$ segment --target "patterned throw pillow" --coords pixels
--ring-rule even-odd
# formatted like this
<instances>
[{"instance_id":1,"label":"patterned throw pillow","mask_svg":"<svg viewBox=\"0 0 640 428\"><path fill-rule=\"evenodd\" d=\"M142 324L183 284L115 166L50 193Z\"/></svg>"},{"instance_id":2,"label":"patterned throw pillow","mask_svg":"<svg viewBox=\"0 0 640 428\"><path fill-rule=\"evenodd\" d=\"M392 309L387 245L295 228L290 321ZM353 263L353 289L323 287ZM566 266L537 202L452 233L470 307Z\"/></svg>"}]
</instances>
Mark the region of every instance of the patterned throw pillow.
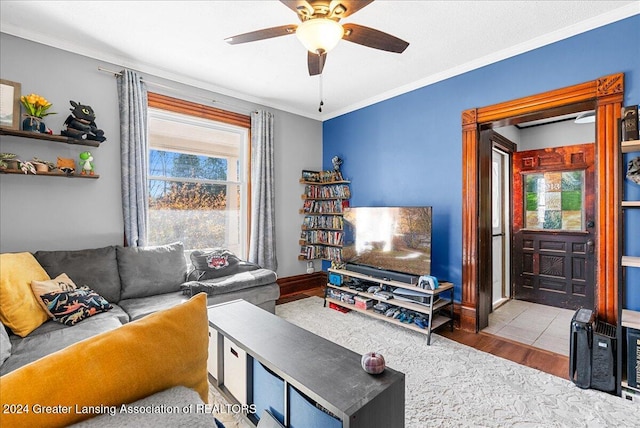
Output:
<instances>
[{"instance_id":1,"label":"patterned throw pillow","mask_svg":"<svg viewBox=\"0 0 640 428\"><path fill-rule=\"evenodd\" d=\"M64 291L71 291L77 289L76 284L69 278L67 274L63 273L56 277L56 278L44 281L31 281L31 288L39 303L51 318L53 314L49 312L47 305L42 301L41 296L48 293L54 293Z\"/></svg>"},{"instance_id":2,"label":"patterned throw pillow","mask_svg":"<svg viewBox=\"0 0 640 428\"><path fill-rule=\"evenodd\" d=\"M50 280L44 281L32 281L31 285L34 292L34 294L41 294L46 292L61 291L70 291L76 289L77 287L67 274L63 273L54 278Z\"/></svg>"},{"instance_id":3,"label":"patterned throw pillow","mask_svg":"<svg viewBox=\"0 0 640 428\"><path fill-rule=\"evenodd\" d=\"M74 290L68 291L59 291L42 294L40 297L55 321L71 326L93 315L110 310L113 307L105 299L94 291L87 287L83 286Z\"/></svg>"}]
</instances>

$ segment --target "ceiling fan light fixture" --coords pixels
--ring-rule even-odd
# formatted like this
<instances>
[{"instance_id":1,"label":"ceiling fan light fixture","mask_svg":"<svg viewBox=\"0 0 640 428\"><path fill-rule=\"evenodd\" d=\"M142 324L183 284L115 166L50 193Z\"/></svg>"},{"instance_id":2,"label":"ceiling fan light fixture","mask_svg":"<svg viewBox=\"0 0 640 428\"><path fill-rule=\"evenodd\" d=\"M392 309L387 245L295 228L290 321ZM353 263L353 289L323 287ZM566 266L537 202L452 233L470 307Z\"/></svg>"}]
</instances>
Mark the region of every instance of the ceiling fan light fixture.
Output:
<instances>
[{"instance_id":1,"label":"ceiling fan light fixture","mask_svg":"<svg viewBox=\"0 0 640 428\"><path fill-rule=\"evenodd\" d=\"M325 18L316 18L304 21L297 27L296 32L297 37L307 50L313 53L326 53L333 49L344 35L344 29L339 23L333 20Z\"/></svg>"}]
</instances>

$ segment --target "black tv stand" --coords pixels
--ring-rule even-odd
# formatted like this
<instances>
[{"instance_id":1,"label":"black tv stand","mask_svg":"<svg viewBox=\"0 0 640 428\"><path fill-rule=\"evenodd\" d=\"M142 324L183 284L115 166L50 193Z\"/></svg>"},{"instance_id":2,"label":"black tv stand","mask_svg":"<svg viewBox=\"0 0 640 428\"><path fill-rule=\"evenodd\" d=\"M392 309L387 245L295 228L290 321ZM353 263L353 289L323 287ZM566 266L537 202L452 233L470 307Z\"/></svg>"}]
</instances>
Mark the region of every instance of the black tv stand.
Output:
<instances>
[{"instance_id":1,"label":"black tv stand","mask_svg":"<svg viewBox=\"0 0 640 428\"><path fill-rule=\"evenodd\" d=\"M405 283L415 285L418 283L418 276L398 272L385 270L378 268L350 263L347 263L345 269L349 271L355 272L375 278L387 280L391 280Z\"/></svg>"}]
</instances>

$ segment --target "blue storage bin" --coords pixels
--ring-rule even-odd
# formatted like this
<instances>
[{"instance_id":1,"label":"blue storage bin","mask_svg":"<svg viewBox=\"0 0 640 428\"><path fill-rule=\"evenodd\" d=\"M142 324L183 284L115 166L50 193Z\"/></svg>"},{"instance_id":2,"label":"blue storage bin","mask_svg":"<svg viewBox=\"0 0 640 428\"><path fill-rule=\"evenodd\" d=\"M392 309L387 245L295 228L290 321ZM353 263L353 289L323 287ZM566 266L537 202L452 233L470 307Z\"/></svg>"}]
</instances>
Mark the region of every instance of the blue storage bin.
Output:
<instances>
[{"instance_id":1,"label":"blue storage bin","mask_svg":"<svg viewBox=\"0 0 640 428\"><path fill-rule=\"evenodd\" d=\"M332 416L315 406L308 398L291 386L289 385L288 389L289 403L289 428L342 428L342 421Z\"/></svg>"},{"instance_id":2,"label":"blue storage bin","mask_svg":"<svg viewBox=\"0 0 640 428\"><path fill-rule=\"evenodd\" d=\"M284 381L265 367L257 360L253 358L253 402L256 408L256 418L259 419L264 410L268 410L281 424L284 424Z\"/></svg>"}]
</instances>

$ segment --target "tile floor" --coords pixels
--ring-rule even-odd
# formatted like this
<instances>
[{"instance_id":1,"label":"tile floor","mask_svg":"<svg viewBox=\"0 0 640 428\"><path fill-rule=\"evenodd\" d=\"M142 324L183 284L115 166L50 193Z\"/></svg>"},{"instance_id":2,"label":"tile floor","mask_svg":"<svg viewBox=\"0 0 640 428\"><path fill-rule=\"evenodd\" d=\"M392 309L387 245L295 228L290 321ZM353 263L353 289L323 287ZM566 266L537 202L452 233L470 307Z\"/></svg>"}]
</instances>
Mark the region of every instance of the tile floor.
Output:
<instances>
[{"instance_id":1,"label":"tile floor","mask_svg":"<svg viewBox=\"0 0 640 428\"><path fill-rule=\"evenodd\" d=\"M485 332L556 353L569 356L569 341L571 320L575 311L516 300L510 300L492 312L489 316L489 326L482 331Z\"/></svg>"}]
</instances>

